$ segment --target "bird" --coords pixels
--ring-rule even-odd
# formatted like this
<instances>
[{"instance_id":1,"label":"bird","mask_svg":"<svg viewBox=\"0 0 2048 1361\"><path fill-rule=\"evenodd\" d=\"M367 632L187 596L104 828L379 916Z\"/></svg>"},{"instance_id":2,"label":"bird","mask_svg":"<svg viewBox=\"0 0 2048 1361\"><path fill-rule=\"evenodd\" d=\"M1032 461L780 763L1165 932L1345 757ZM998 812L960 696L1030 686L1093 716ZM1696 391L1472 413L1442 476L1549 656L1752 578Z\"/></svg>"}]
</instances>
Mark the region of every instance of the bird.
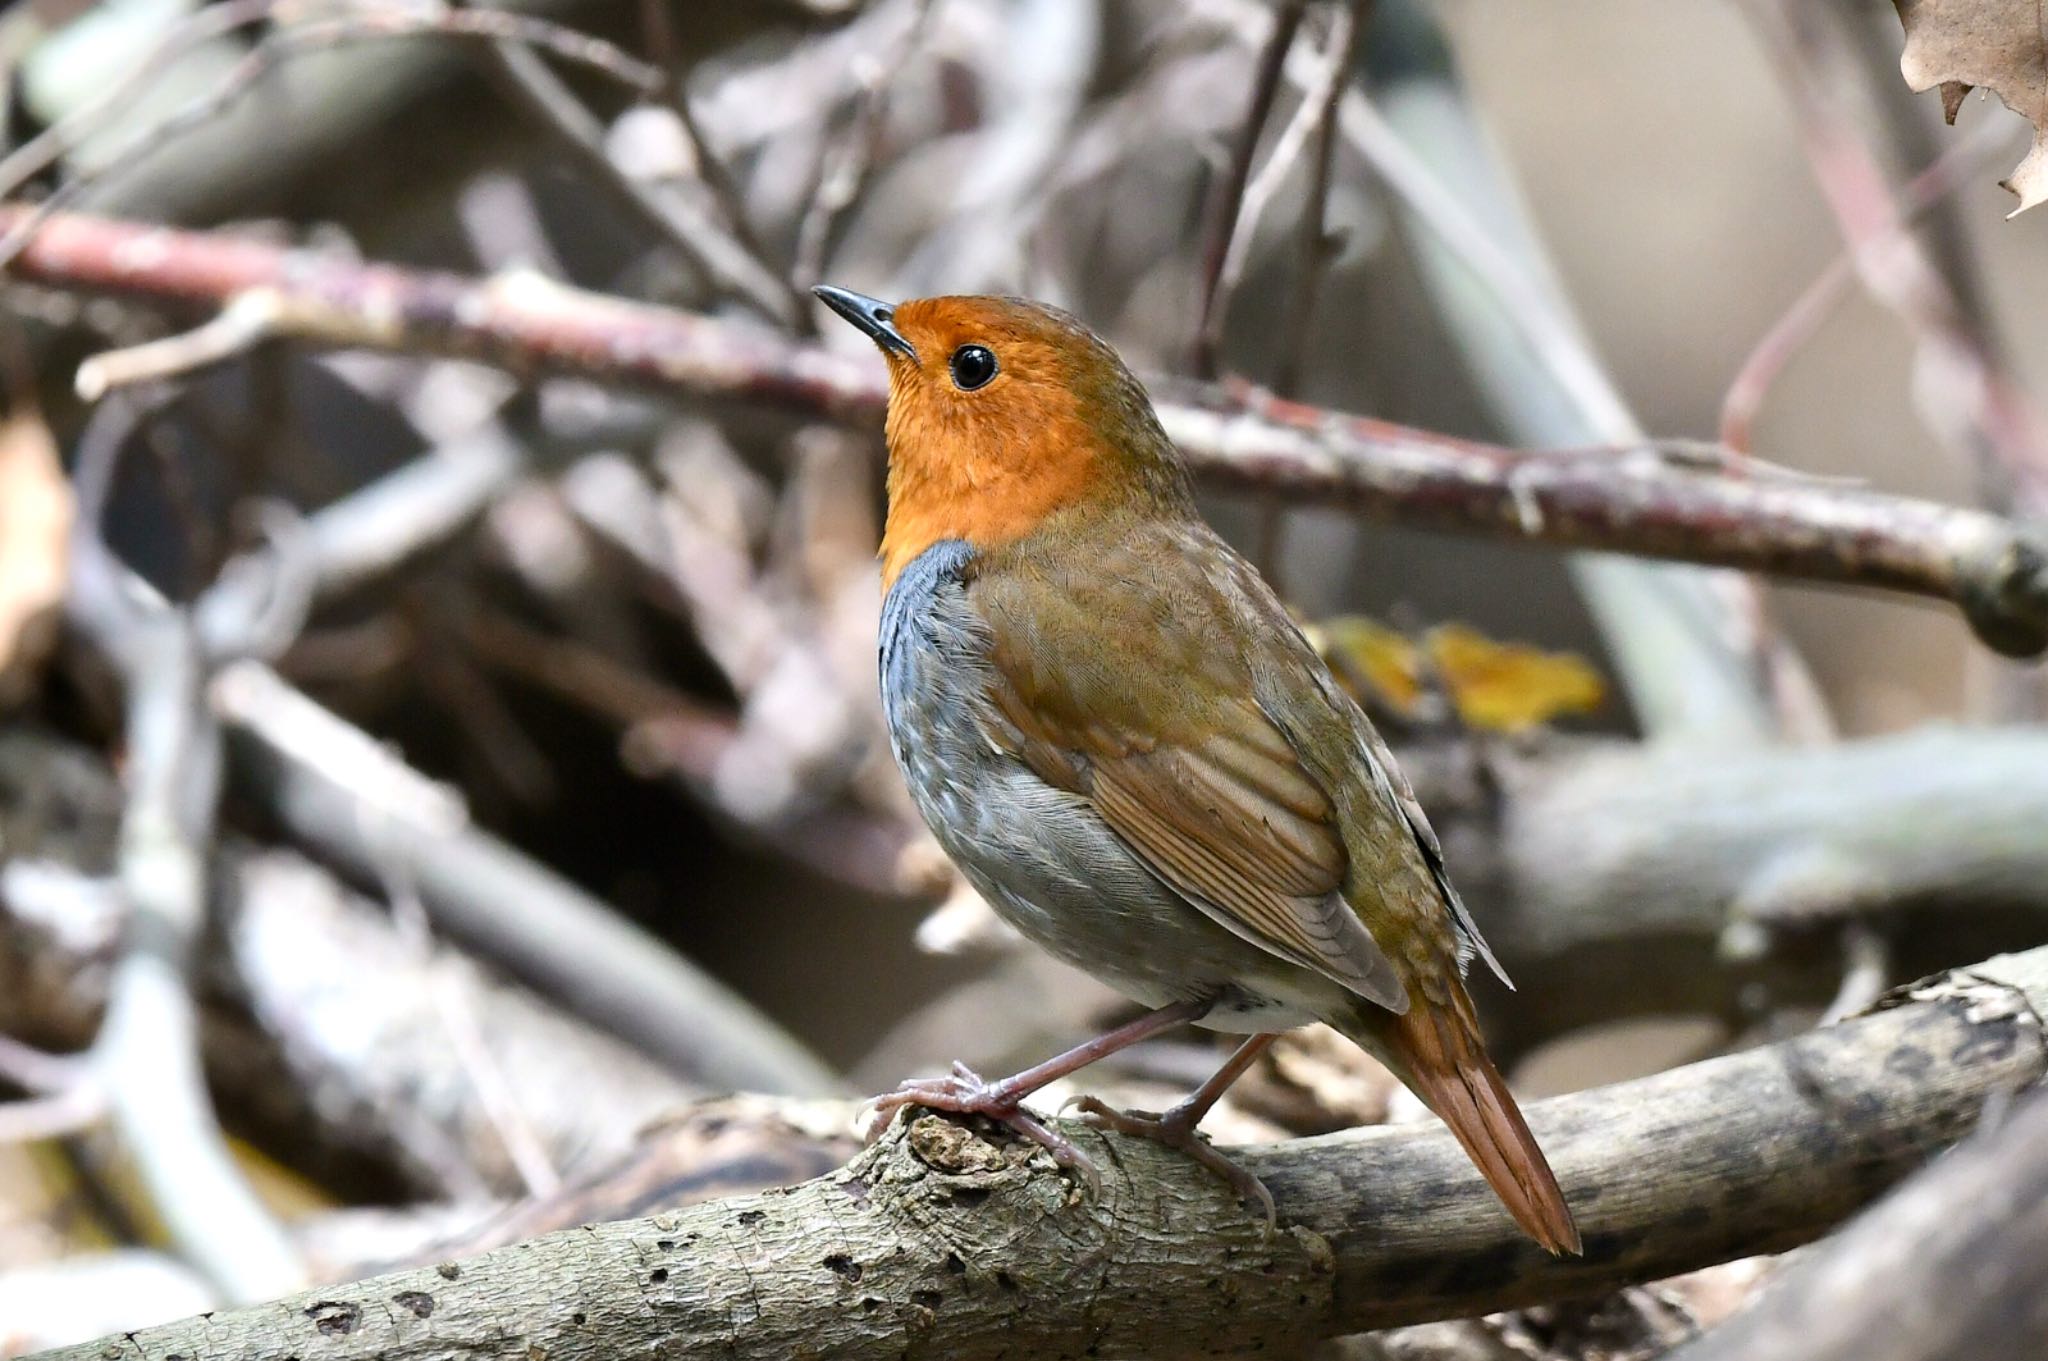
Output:
<instances>
[{"instance_id":1,"label":"bird","mask_svg":"<svg viewBox=\"0 0 2048 1361\"><path fill-rule=\"evenodd\" d=\"M1091 1121L1185 1149L1275 1216L1266 1188L1194 1133L1200 1118L1281 1032L1322 1020L1382 1062L1442 1118L1523 1232L1554 1255L1579 1254L1582 1241L1561 1188L1486 1048L1463 976L1475 957L1507 979L1447 876L1439 841L1387 747L1258 571L1208 525L1145 389L1110 345L1065 310L1018 297L934 296L895 304L823 284L815 296L874 342L888 363L886 514L881 546L880 691L891 747L918 812L967 881L1023 936L1149 1010L1134 1020L1019 1074L990 1082L961 1063L942 1077L912 1079L874 1102L880 1123L913 1106L1002 1120L1083 1173L1094 1169L1069 1138L1023 1106L1023 1098L1111 1053L1182 1023L1247 1037L1212 1078L1166 1113L1119 1112L1090 1097L1077 1101Z\"/></svg>"}]
</instances>

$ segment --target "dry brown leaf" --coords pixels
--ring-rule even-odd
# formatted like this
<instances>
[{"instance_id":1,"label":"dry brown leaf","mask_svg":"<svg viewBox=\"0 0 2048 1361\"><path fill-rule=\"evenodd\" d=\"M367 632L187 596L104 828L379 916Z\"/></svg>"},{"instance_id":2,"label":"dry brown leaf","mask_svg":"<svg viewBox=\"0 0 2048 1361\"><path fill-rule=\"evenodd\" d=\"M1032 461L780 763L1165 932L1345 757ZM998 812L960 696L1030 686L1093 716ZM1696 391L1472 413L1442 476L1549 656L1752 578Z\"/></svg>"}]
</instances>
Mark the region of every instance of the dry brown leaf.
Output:
<instances>
[{"instance_id":1,"label":"dry brown leaf","mask_svg":"<svg viewBox=\"0 0 2048 1361\"><path fill-rule=\"evenodd\" d=\"M1945 117L1953 125L1962 100L1972 87L1986 87L2035 126L2033 147L2003 186L2021 198L2014 215L2048 199L2048 30L2040 0L1894 0L1906 34L1900 69L1910 88L1918 92L1940 85Z\"/></svg>"},{"instance_id":2,"label":"dry brown leaf","mask_svg":"<svg viewBox=\"0 0 2048 1361\"><path fill-rule=\"evenodd\" d=\"M35 675L53 640L67 576L67 548L73 513L71 493L53 437L38 413L19 410L0 423L0 708L16 703L32 689Z\"/></svg>"}]
</instances>

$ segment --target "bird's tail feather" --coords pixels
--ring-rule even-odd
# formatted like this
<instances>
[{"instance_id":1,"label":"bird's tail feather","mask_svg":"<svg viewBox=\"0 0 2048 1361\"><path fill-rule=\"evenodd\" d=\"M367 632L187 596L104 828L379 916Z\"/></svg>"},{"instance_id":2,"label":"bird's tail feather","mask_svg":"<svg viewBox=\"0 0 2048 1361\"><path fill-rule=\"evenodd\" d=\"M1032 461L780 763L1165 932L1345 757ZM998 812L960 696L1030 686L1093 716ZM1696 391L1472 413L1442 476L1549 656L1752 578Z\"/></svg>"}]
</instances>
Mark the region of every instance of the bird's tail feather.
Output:
<instances>
[{"instance_id":1,"label":"bird's tail feather","mask_svg":"<svg viewBox=\"0 0 2048 1361\"><path fill-rule=\"evenodd\" d=\"M1470 1004L1455 983L1450 1005L1431 1005L1418 998L1402 1016L1384 1012L1370 1014L1368 1025L1376 1044L1370 1046L1442 1118L1518 1224L1534 1240L1555 1255L1580 1254L1581 1242L1572 1214L1551 1169L1497 1068L1486 1054Z\"/></svg>"}]
</instances>

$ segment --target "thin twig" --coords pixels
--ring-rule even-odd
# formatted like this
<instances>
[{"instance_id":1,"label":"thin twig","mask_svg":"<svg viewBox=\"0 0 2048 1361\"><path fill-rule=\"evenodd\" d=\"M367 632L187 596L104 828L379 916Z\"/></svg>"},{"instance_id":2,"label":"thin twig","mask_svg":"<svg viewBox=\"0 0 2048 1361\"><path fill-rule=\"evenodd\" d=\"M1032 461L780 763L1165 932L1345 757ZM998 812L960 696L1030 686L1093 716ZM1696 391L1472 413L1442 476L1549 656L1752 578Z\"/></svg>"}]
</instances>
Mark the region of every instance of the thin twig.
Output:
<instances>
[{"instance_id":1,"label":"thin twig","mask_svg":"<svg viewBox=\"0 0 2048 1361\"><path fill-rule=\"evenodd\" d=\"M881 93L888 73L877 64L867 62L855 77L862 83L853 108L834 135L825 139L820 155L815 184L799 224L792 275L799 280L822 281L833 232L846 209L853 203L872 168L886 119L886 105Z\"/></svg>"},{"instance_id":2,"label":"thin twig","mask_svg":"<svg viewBox=\"0 0 2048 1361\"><path fill-rule=\"evenodd\" d=\"M194 49L237 28L262 21L293 0L222 0L198 9L167 32L154 49L87 104L48 127L0 160L0 199L13 198L34 178L68 155L112 116L132 107L137 95Z\"/></svg>"},{"instance_id":3,"label":"thin twig","mask_svg":"<svg viewBox=\"0 0 2048 1361\"><path fill-rule=\"evenodd\" d=\"M1844 960L1843 976L1835 996L1824 1010L1821 1023L1825 1025L1837 1023L1866 1011L1876 1004L1890 984L1892 966L1890 946L1881 930L1870 922L1855 921L1846 925L1842 933Z\"/></svg>"},{"instance_id":4,"label":"thin twig","mask_svg":"<svg viewBox=\"0 0 2048 1361\"><path fill-rule=\"evenodd\" d=\"M239 356L270 334L281 312L279 297L269 290L256 290L233 298L213 319L190 331L120 350L104 352L80 363L73 384L79 396L89 402L96 401L114 388L168 379Z\"/></svg>"},{"instance_id":5,"label":"thin twig","mask_svg":"<svg viewBox=\"0 0 2048 1361\"><path fill-rule=\"evenodd\" d=\"M509 93L556 136L557 141L574 155L601 187L722 288L738 296L770 320L793 326L804 310L788 280L758 259L738 237L718 224L686 193L658 187L629 173L612 157L601 122L535 52L518 44L498 43L491 47L491 59Z\"/></svg>"},{"instance_id":6,"label":"thin twig","mask_svg":"<svg viewBox=\"0 0 2048 1361\"><path fill-rule=\"evenodd\" d=\"M107 1102L87 1059L46 1054L0 1032L0 1078L30 1094L28 1098L0 1104L0 1146L70 1136L103 1122L107 1113Z\"/></svg>"},{"instance_id":7,"label":"thin twig","mask_svg":"<svg viewBox=\"0 0 2048 1361\"><path fill-rule=\"evenodd\" d=\"M1848 245L1855 270L1872 296L1895 313L1917 341L1915 396L1924 418L1936 435L1965 454L1984 478L1986 459L2016 487L2019 507L2037 513L2048 508L2048 433L2031 401L1964 318L1953 292L1906 225L1874 155L1825 84L1828 73L1850 59L1841 32L1827 16L1769 0L1748 0L1746 6L1789 90L1811 166Z\"/></svg>"},{"instance_id":8,"label":"thin twig","mask_svg":"<svg viewBox=\"0 0 2048 1361\"><path fill-rule=\"evenodd\" d=\"M99 536L99 519L120 455L141 413L104 406L82 444L78 471L79 513L73 539L73 560L80 564L70 602L72 619L117 664L127 687L130 792L121 830L118 874L130 914L124 951L114 967L105 1017L90 1054L95 1085L174 1243L230 1299L252 1301L295 1286L306 1277L290 1244L237 1169L213 1112L199 1064L197 1017L187 978L206 915L208 846L218 807L221 755L218 729L202 697L209 664L198 616L204 607L174 608L123 581L125 574Z\"/></svg>"},{"instance_id":9,"label":"thin twig","mask_svg":"<svg viewBox=\"0 0 2048 1361\"><path fill-rule=\"evenodd\" d=\"M0 1148L18 1144L70 1137L90 1130L104 1123L109 1114L109 1103L99 1084L93 1081L79 1081L70 1087L50 1094L0 1104Z\"/></svg>"},{"instance_id":10,"label":"thin twig","mask_svg":"<svg viewBox=\"0 0 2048 1361\"><path fill-rule=\"evenodd\" d=\"M1204 234L1202 302L1192 366L1197 377L1213 379L1219 372L1221 339L1224 321L1221 293L1225 260L1236 236L1257 147L1277 95L1284 62L1306 12L1306 0L1284 0L1273 11L1272 26L1263 43L1246 112L1232 148L1228 170L1215 195Z\"/></svg>"},{"instance_id":11,"label":"thin twig","mask_svg":"<svg viewBox=\"0 0 2048 1361\"><path fill-rule=\"evenodd\" d=\"M427 911L404 865L394 863L384 866L383 885L402 939L426 963L435 1012L459 1067L529 1197L553 1195L561 1186L560 1173L480 1031L476 1005L471 995L471 975L465 970L433 966L438 950Z\"/></svg>"},{"instance_id":12,"label":"thin twig","mask_svg":"<svg viewBox=\"0 0 2048 1361\"><path fill-rule=\"evenodd\" d=\"M801 286L807 282L774 267L761 240L752 227L745 199L728 166L715 152L704 135L692 106L685 78L679 74L665 83L662 101L690 145L698 173L717 204L735 241L764 275L779 281L784 295L781 315L800 336L815 337L816 323L810 299Z\"/></svg>"},{"instance_id":13,"label":"thin twig","mask_svg":"<svg viewBox=\"0 0 2048 1361\"><path fill-rule=\"evenodd\" d=\"M544 19L504 11L468 9L425 12L372 6L339 16L308 19L275 30L247 54L214 87L162 121L144 129L92 171L69 179L34 208L11 222L0 242L0 271L12 266L38 224L76 200L88 187L127 170L166 143L206 123L246 94L275 66L294 57L357 42L426 35L515 43L546 49L561 59L588 67L647 95L660 90L662 74L611 44Z\"/></svg>"},{"instance_id":14,"label":"thin twig","mask_svg":"<svg viewBox=\"0 0 2048 1361\"><path fill-rule=\"evenodd\" d=\"M1750 452L1753 427L1764 400L1788 363L1810 340L1843 299L1856 276L1852 252L1841 250L1760 338L1731 381L1723 401L1719 424L1720 445L1746 455ZM1945 199L2013 139L2010 129L1986 122L1971 134L1953 142L1900 191L1901 223L1911 222Z\"/></svg>"},{"instance_id":15,"label":"thin twig","mask_svg":"<svg viewBox=\"0 0 2048 1361\"><path fill-rule=\"evenodd\" d=\"M319 594L326 597L354 589L458 535L527 471L526 452L502 425L492 420L465 437L434 446L419 457L312 514L306 523Z\"/></svg>"},{"instance_id":16,"label":"thin twig","mask_svg":"<svg viewBox=\"0 0 2048 1361\"><path fill-rule=\"evenodd\" d=\"M77 1056L62 1056L45 1053L4 1033L0 1033L0 1077L25 1091L38 1094L49 1094L66 1090L75 1084L81 1075L82 1062Z\"/></svg>"},{"instance_id":17,"label":"thin twig","mask_svg":"<svg viewBox=\"0 0 2048 1361\"><path fill-rule=\"evenodd\" d=\"M1297 395L1302 361L1328 265L1339 245L1327 223L1328 201L1333 181L1339 100L1349 78L1370 7L1370 0L1345 0L1335 8L1326 42L1331 77L1318 102L1304 98L1304 109L1315 108L1315 140L1307 198L1298 220L1294 285L1272 380L1274 390L1284 397ZM1284 596L1286 592L1281 574L1286 508L1269 500L1261 509L1255 561Z\"/></svg>"},{"instance_id":18,"label":"thin twig","mask_svg":"<svg viewBox=\"0 0 2048 1361\"><path fill-rule=\"evenodd\" d=\"M520 623L498 610L486 608L466 613L461 620L462 639L487 664L555 694L614 724L629 727L650 722L676 723L698 731L705 742L722 747L729 743L736 717L570 638L549 636ZM709 778L709 765L689 771L698 778Z\"/></svg>"},{"instance_id":19,"label":"thin twig","mask_svg":"<svg viewBox=\"0 0 2048 1361\"><path fill-rule=\"evenodd\" d=\"M1327 268L1340 242L1333 238L1328 224L1328 202L1333 182L1339 103L1366 27L1371 0L1345 0L1333 16L1332 30L1327 41L1334 78L1328 84L1316 113L1316 142L1311 161L1311 181L1299 223L1296 271L1292 298L1287 313L1287 324L1272 381L1275 390L1286 397L1297 393L1301 363Z\"/></svg>"},{"instance_id":20,"label":"thin twig","mask_svg":"<svg viewBox=\"0 0 2048 1361\"><path fill-rule=\"evenodd\" d=\"M853 106L836 137L828 140L820 155L816 183L798 229L792 277L800 286L820 283L836 225L872 173L887 126L888 98L893 81L906 65L907 55L921 48L934 0L915 0L902 40L883 52L862 52L851 65L858 84Z\"/></svg>"},{"instance_id":21,"label":"thin twig","mask_svg":"<svg viewBox=\"0 0 2048 1361\"><path fill-rule=\"evenodd\" d=\"M1209 324L1220 330L1227 316L1228 304L1248 266L1253 243L1266 209L1285 184L1318 128L1323 125L1323 110L1341 95L1349 61L1349 35L1355 28L1348 5L1335 11L1330 39L1304 84L1302 101L1275 141L1269 154L1245 189L1211 296L1215 298Z\"/></svg>"}]
</instances>

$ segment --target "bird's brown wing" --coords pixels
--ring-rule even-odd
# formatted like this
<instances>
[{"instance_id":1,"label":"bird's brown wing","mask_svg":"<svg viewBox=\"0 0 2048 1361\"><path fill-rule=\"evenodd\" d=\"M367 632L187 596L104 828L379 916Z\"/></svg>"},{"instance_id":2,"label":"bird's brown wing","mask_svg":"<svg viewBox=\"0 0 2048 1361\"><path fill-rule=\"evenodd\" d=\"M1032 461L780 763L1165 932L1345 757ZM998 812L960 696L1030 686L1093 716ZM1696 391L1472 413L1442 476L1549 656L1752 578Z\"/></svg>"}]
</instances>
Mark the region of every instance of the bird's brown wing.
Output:
<instances>
[{"instance_id":1,"label":"bird's brown wing","mask_svg":"<svg viewBox=\"0 0 2048 1361\"><path fill-rule=\"evenodd\" d=\"M1012 613L997 602L990 621L996 635L988 681L992 742L1016 756L1048 783L1086 797L1101 817L1159 878L1202 912L1249 942L1317 972L1397 1014L1409 1006L1401 976L1343 894L1349 859L1331 800L1217 649L1202 648L1199 620L1180 628L1135 625L1117 632L1114 660L1106 663L1099 649L1061 658L1059 639L1083 635L1068 627L1005 627ZM1058 609L1039 598L1036 610Z\"/></svg>"},{"instance_id":2,"label":"bird's brown wing","mask_svg":"<svg viewBox=\"0 0 2048 1361\"><path fill-rule=\"evenodd\" d=\"M1513 990L1513 982L1480 932L1479 927L1447 875L1441 844L1410 784L1381 735L1361 715L1360 729L1363 734L1367 770L1384 788L1399 809L1416 842L1435 885L1447 905L1465 948L1460 959L1475 953L1504 985Z\"/></svg>"}]
</instances>

